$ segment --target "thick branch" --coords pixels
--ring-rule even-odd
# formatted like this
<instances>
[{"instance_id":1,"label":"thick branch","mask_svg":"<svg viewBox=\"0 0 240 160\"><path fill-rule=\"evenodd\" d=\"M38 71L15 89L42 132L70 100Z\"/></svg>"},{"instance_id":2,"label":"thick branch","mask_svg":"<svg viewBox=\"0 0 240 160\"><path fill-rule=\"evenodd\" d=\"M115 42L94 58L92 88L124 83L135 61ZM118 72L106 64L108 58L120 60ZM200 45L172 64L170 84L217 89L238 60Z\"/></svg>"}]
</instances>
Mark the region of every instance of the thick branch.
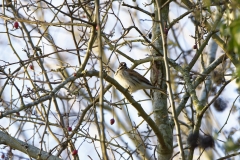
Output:
<instances>
[{"instance_id":1,"label":"thick branch","mask_svg":"<svg viewBox=\"0 0 240 160\"><path fill-rule=\"evenodd\" d=\"M11 147L12 148L20 151L28 155L33 158L37 159L46 160L61 160L61 159L55 156L51 155L52 154L44 151L42 151L36 147L25 142L19 140L15 138L14 138L7 133L0 131L0 144L4 144Z\"/></svg>"}]
</instances>

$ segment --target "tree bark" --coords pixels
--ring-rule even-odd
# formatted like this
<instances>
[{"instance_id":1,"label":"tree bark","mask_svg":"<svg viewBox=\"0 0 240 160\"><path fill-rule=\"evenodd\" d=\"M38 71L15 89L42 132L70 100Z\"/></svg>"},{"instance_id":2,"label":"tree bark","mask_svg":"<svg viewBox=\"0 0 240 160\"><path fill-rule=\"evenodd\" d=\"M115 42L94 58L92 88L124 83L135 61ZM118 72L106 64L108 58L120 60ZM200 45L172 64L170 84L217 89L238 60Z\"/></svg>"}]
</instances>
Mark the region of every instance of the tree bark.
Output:
<instances>
[{"instance_id":1,"label":"tree bark","mask_svg":"<svg viewBox=\"0 0 240 160\"><path fill-rule=\"evenodd\" d=\"M158 144L157 151L157 156L159 160L166 160L171 158L173 149L173 139L172 128L169 122L168 111L167 100L167 96L162 94L160 93L162 92L153 91L152 98L153 107L154 111L154 120L164 138L165 146L168 146L166 147L161 146L163 145ZM167 87L165 79L166 79L166 73L163 59L158 61L153 61L152 65L151 74L151 80L153 85L155 85L164 90L167 91ZM162 56L163 54L163 45L161 37L160 28L158 20L158 10L156 2L154 5L154 10L155 16L153 20L152 39L154 46L159 50L157 51L153 49L152 52L152 56ZM162 17L164 22L167 22L168 20L169 5L165 5L162 9ZM166 2L161 2L162 5Z\"/></svg>"}]
</instances>

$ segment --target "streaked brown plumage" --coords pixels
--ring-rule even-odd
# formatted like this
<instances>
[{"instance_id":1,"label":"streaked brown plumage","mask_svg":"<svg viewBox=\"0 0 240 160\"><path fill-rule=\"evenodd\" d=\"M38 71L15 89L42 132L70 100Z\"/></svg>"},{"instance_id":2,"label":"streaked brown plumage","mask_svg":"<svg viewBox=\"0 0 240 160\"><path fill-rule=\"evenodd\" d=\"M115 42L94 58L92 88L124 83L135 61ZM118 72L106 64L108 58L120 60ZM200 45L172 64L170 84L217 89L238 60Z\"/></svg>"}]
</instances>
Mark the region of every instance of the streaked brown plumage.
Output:
<instances>
[{"instance_id":1,"label":"streaked brown plumage","mask_svg":"<svg viewBox=\"0 0 240 160\"><path fill-rule=\"evenodd\" d=\"M130 89L128 90L132 93L140 89L155 89L159 90L165 94L162 90L152 85L149 80L145 78L145 77L141 75L137 72L133 70L128 68L125 62L121 62L115 74L114 79L125 88Z\"/></svg>"}]
</instances>

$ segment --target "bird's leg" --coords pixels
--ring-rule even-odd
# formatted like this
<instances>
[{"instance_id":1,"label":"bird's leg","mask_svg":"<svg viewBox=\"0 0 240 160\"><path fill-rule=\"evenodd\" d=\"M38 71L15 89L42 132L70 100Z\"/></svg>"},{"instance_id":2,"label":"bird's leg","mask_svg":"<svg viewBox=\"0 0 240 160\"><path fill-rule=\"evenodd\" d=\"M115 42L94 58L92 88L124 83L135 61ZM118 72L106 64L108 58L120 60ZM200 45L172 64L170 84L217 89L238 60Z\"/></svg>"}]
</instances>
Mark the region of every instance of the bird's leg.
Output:
<instances>
[{"instance_id":1,"label":"bird's leg","mask_svg":"<svg viewBox=\"0 0 240 160\"><path fill-rule=\"evenodd\" d=\"M128 88L126 90L131 93L130 90L130 86L128 86Z\"/></svg>"}]
</instances>

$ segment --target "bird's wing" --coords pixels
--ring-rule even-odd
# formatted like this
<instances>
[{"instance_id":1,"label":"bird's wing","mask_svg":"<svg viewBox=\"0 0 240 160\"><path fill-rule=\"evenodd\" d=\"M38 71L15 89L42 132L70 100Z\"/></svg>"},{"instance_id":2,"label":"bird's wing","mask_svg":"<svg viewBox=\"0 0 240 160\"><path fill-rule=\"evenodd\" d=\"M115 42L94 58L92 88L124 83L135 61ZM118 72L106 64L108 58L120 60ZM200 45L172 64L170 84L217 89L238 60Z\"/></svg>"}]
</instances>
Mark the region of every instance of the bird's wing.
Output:
<instances>
[{"instance_id":1,"label":"bird's wing","mask_svg":"<svg viewBox=\"0 0 240 160\"><path fill-rule=\"evenodd\" d=\"M142 81L146 83L147 84L152 86L152 85L148 79L147 79L143 76L137 72L133 70L129 69L128 70L129 76L132 76L136 82L140 83L140 81Z\"/></svg>"}]
</instances>

